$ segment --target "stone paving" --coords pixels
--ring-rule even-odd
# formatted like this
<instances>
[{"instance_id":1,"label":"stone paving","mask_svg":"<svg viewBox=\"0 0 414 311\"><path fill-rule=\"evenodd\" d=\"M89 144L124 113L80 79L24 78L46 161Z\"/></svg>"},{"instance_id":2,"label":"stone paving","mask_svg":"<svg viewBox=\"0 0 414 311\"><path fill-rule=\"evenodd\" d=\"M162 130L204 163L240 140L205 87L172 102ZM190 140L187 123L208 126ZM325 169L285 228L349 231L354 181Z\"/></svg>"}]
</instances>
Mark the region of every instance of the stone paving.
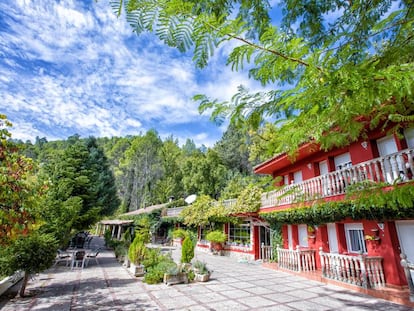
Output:
<instances>
[{"instance_id":1,"label":"stone paving","mask_svg":"<svg viewBox=\"0 0 414 311\"><path fill-rule=\"evenodd\" d=\"M413 310L411 308L361 294L339 287L324 284L280 271L268 269L253 263L242 263L233 258L197 253L196 258L205 262L213 272L209 282L184 284L169 286L163 284L148 285L132 275L115 260L113 252L107 250L98 255L98 265L92 260L87 268L72 270L64 265L54 267L40 274L30 281L27 290L35 295L27 298L11 298L0 304L1 310L8 311L45 310L126 310L221 310L319 310L341 310L345 311L358 310L402 310ZM173 258L179 258L179 248L173 251ZM102 238L93 238L92 243L102 243Z\"/></svg>"}]
</instances>

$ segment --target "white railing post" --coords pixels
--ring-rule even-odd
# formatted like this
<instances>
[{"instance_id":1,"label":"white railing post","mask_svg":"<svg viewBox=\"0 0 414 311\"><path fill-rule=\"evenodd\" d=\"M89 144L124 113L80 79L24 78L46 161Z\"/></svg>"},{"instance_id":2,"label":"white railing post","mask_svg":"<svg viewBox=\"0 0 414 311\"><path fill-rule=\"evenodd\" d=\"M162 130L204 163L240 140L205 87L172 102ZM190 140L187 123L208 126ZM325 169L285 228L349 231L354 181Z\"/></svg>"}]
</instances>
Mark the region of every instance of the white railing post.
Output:
<instances>
[{"instance_id":1,"label":"white railing post","mask_svg":"<svg viewBox=\"0 0 414 311\"><path fill-rule=\"evenodd\" d=\"M411 270L414 270L414 264L410 264L407 260L407 256L405 254L401 253L400 255L401 261L400 263L403 268L404 268L404 272L406 277L410 293L410 300L413 301L414 301L414 285L413 280L411 274Z\"/></svg>"}]
</instances>

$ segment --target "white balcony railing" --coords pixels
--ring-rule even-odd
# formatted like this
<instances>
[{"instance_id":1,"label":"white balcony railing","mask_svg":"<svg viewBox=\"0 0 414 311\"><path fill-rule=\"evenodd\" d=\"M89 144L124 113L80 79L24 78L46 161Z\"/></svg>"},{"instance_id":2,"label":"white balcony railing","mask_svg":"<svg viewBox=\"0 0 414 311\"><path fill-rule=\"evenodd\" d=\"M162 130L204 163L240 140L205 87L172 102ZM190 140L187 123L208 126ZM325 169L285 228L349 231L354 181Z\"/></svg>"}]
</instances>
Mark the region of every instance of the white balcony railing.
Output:
<instances>
[{"instance_id":1,"label":"white balcony railing","mask_svg":"<svg viewBox=\"0 0 414 311\"><path fill-rule=\"evenodd\" d=\"M349 185L365 181L369 181L377 183L386 183L390 184L402 182L413 179L414 165L414 149L407 149L397 153L367 161L356 165L303 181L303 182L286 186L280 189L262 194L261 207L270 207L293 203L301 201L305 201L337 195L345 194L345 190Z\"/></svg>"},{"instance_id":2,"label":"white balcony railing","mask_svg":"<svg viewBox=\"0 0 414 311\"><path fill-rule=\"evenodd\" d=\"M272 207L303 201L310 201L315 199L344 194L347 187L358 182L369 181L376 183L386 183L390 184L404 182L413 179L414 167L414 149L406 149L397 153L377 158L346 168L306 180L300 183L286 186L280 189L262 194L261 201L261 208ZM183 207L168 208L166 217L178 217ZM237 199L229 199L221 202L225 207L231 207L236 204Z\"/></svg>"},{"instance_id":3,"label":"white balcony railing","mask_svg":"<svg viewBox=\"0 0 414 311\"><path fill-rule=\"evenodd\" d=\"M325 253L320 249L320 255L322 275L327 278L355 285L367 288L376 288L385 286L384 274L382 264L382 257L374 256L367 256L363 255L353 256L329 253Z\"/></svg>"},{"instance_id":4,"label":"white balcony railing","mask_svg":"<svg viewBox=\"0 0 414 311\"><path fill-rule=\"evenodd\" d=\"M315 250L311 249L305 249L300 249L299 245L295 250L285 249L280 248L277 245L277 252L278 264L279 268L287 269L288 270L301 272L314 271L316 270L315 257Z\"/></svg>"}]
</instances>

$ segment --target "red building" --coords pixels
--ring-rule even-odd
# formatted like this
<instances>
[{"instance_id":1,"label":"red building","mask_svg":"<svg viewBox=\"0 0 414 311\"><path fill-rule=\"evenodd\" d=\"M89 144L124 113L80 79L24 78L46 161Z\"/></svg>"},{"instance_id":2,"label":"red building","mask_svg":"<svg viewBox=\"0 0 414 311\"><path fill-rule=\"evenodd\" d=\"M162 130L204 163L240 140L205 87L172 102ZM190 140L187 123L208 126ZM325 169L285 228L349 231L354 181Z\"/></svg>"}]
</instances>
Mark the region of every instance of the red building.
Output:
<instances>
[{"instance_id":1,"label":"red building","mask_svg":"<svg viewBox=\"0 0 414 311\"><path fill-rule=\"evenodd\" d=\"M382 289L387 288L403 289L407 287L407 280L400 262L400 254L404 253L410 262L414 262L414 194L413 190L414 154L414 128L403 130L399 135L387 135L383 132L372 132L367 139L360 140L343 148L326 151L320 150L317 145L307 144L302 145L294 162L290 161L286 154L281 154L255 167L255 173L271 175L279 180L276 186L285 186L263 196L260 215L267 220L282 221L283 244L278 250L279 267L296 271L317 271L325 278L368 288ZM353 188L353 196L349 198L349 192ZM382 195L387 200L381 201Z\"/></svg>"},{"instance_id":2,"label":"red building","mask_svg":"<svg viewBox=\"0 0 414 311\"><path fill-rule=\"evenodd\" d=\"M381 293L378 297L388 298L397 293L407 294L407 278L400 262L401 253L405 254L409 262L414 262L414 128L404 130L398 135L388 135L384 132L371 132L367 138L353 143L346 147L325 151L310 143L300 146L294 162L285 154L280 154L256 166L254 170L256 174L266 174L274 177L276 190L261 195L261 206L259 212L238 214L243 220L240 224L226 224L222 227L228 238L222 253L226 255L250 261L259 259L265 261L272 257L277 259L279 268L307 274L320 280L326 280L372 292ZM210 245L205 239L204 228L200 228L197 249L209 251ZM282 242L277 248L272 241L275 225L281 227ZM235 199L223 202L226 207L236 203ZM179 213L180 209L167 211L172 216ZM386 296L382 295L390 289L395 290Z\"/></svg>"}]
</instances>

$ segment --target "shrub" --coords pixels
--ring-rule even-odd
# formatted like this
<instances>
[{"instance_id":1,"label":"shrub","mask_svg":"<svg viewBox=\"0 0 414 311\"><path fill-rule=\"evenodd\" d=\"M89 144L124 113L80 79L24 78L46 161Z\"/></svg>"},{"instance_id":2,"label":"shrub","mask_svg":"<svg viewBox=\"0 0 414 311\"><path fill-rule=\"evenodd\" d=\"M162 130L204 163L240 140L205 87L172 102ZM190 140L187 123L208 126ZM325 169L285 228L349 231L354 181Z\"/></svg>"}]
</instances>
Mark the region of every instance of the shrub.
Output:
<instances>
[{"instance_id":1,"label":"shrub","mask_svg":"<svg viewBox=\"0 0 414 311\"><path fill-rule=\"evenodd\" d=\"M141 264L145 257L145 255L147 251L145 244L140 235L136 235L134 239L134 240L129 247L128 256L130 260L133 264L137 265Z\"/></svg>"},{"instance_id":2,"label":"shrub","mask_svg":"<svg viewBox=\"0 0 414 311\"><path fill-rule=\"evenodd\" d=\"M9 246L3 249L2 250L0 258L0 265L2 273L10 275L18 270L24 271L24 278L19 293L21 297L24 297L27 283L31 274L38 273L48 268L53 264L57 250L57 241L52 235L46 234L40 234L35 232L27 236L22 236L17 239Z\"/></svg>"},{"instance_id":3,"label":"shrub","mask_svg":"<svg viewBox=\"0 0 414 311\"><path fill-rule=\"evenodd\" d=\"M191 261L194 257L194 250L195 246L189 236L187 236L184 240L182 245L182 249L181 262L184 263L190 263Z\"/></svg>"},{"instance_id":4,"label":"shrub","mask_svg":"<svg viewBox=\"0 0 414 311\"><path fill-rule=\"evenodd\" d=\"M210 241L211 242L222 243L226 241L227 240L227 236L224 232L217 230L209 232L206 236L206 240Z\"/></svg>"},{"instance_id":5,"label":"shrub","mask_svg":"<svg viewBox=\"0 0 414 311\"><path fill-rule=\"evenodd\" d=\"M173 238L180 238L184 239L188 234L187 233L184 229L180 228L178 228L174 230L172 234L173 234Z\"/></svg>"},{"instance_id":6,"label":"shrub","mask_svg":"<svg viewBox=\"0 0 414 311\"><path fill-rule=\"evenodd\" d=\"M163 280L164 274L171 270L171 269L175 269L177 267L176 263L172 260L170 256L165 256L160 253L158 254L160 255L156 257L158 261L156 264L149 267L146 266L147 271L144 277L143 283L144 282L148 284L154 284L161 283ZM153 255L155 254L154 252Z\"/></svg>"}]
</instances>

